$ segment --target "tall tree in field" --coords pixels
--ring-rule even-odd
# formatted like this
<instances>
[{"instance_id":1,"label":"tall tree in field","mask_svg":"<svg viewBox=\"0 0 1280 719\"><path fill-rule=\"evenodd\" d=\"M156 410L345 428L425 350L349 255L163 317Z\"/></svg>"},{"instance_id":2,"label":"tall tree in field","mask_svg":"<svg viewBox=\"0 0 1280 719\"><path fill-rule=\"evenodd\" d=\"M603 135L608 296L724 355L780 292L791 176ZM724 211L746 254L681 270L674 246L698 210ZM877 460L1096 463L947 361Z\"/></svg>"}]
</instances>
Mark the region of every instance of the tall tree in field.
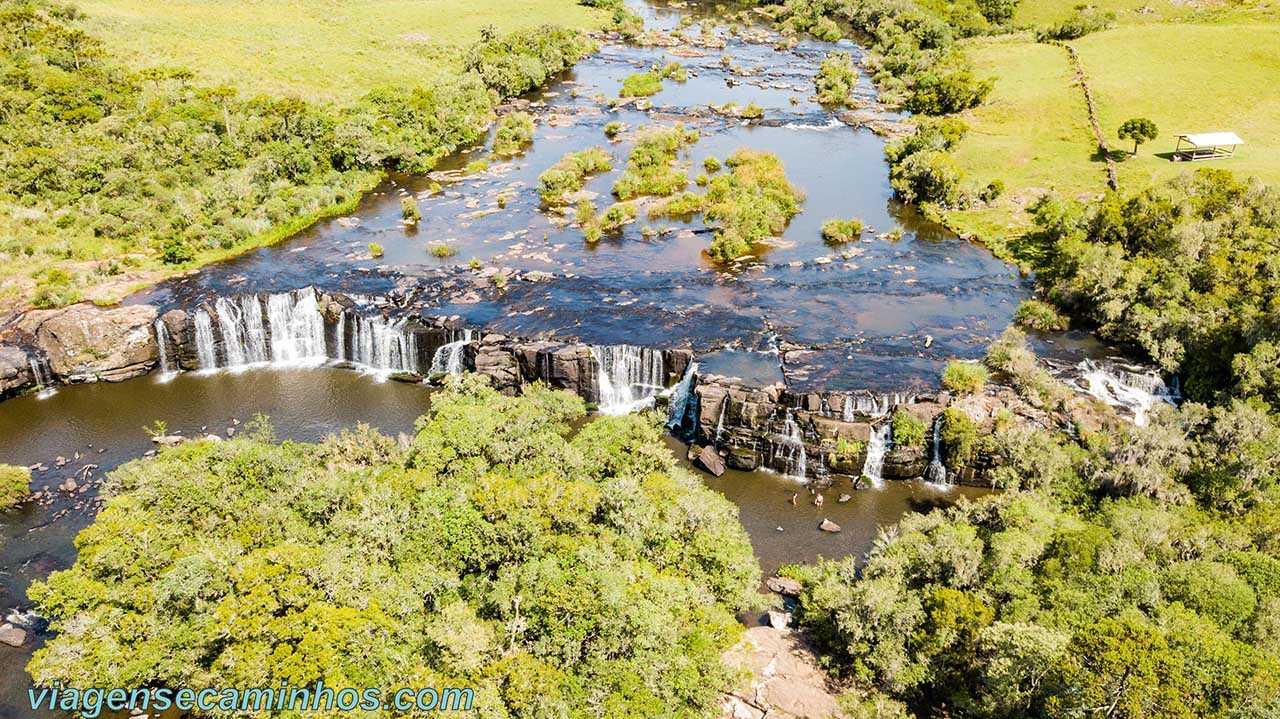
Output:
<instances>
[{"instance_id":1,"label":"tall tree in field","mask_svg":"<svg viewBox=\"0 0 1280 719\"><path fill-rule=\"evenodd\" d=\"M1118 133L1119 138L1134 141L1134 149L1132 154L1136 156L1139 146L1143 143L1155 139L1158 135L1158 128L1155 123L1146 118L1133 118L1124 122L1120 127Z\"/></svg>"}]
</instances>

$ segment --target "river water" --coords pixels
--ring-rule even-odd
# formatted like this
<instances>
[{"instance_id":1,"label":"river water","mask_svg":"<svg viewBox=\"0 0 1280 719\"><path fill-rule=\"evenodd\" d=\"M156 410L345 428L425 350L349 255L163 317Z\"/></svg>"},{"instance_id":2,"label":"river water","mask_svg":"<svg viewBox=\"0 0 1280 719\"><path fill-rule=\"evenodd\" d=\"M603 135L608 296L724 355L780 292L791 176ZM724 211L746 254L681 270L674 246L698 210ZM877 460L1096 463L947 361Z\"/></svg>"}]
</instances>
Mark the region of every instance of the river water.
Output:
<instances>
[{"instance_id":1,"label":"river water","mask_svg":"<svg viewBox=\"0 0 1280 719\"><path fill-rule=\"evenodd\" d=\"M309 285L372 296L395 292L413 297L412 308L430 315L461 315L469 324L521 335L548 334L594 343L693 348L704 369L810 388L895 392L935 386L940 367L951 357L976 358L1030 291L1029 282L979 246L961 240L891 199L881 136L845 125L810 99L817 66L833 48L860 54L856 45L805 40L791 50L774 50L771 37L741 40L719 24L725 47L672 50L609 44L531 99L539 122L529 151L475 175L459 169L488 153L478 146L446 159L432 177L390 176L348 217L323 221L292 239L145 291L129 300L179 308L247 291L284 291ZM187 436L239 429L257 413L268 414L281 439L311 440L363 421L390 433L407 432L429 403L429 390L342 369L278 367L62 388L50 397L28 396L0 403L0 463L50 466L32 481L54 499L0 516L0 611L30 606L24 597L30 582L74 562L73 538L93 517L98 480L112 468L152 448L143 428L159 418ZM711 241L700 220L641 220L593 247L540 206L535 178L565 153L600 144L610 151L615 169L588 182L602 210L634 140L630 131L611 144L602 129L612 119L634 128L682 121L703 135L682 157L696 176L707 156L723 159L740 147L770 150L783 160L789 179L806 193L806 201L776 247L736 266L718 266L703 256ZM863 553L879 529L906 513L945 505L974 489L937 490L919 482L889 482L837 502L841 489L828 490L822 509L796 480L771 474L730 472L705 482L735 502L766 573L785 563ZM624 77L674 59L686 65L690 78L682 84L667 80L649 110L610 110L597 96L615 97ZM39 716L26 708L28 645L18 649L0 645L0 718ZM822 242L819 228L828 219L853 217L872 228L846 260ZM674 29L685 14L700 20L714 16L707 6L673 7L658 3L636 6L650 28ZM495 287L468 267L473 257L484 265L548 273L549 279ZM763 122L743 122L706 111L708 103L764 106ZM400 197L417 194L424 219L414 228L400 222ZM74 496L55 489L87 464L97 465ZM428 246L444 241L458 252L450 258L434 258ZM817 530L824 517L844 527L838 535ZM367 255L370 241L384 245L385 256L375 261ZM875 95L864 77L858 94L870 103ZM645 225L671 231L646 238ZM900 239L878 236L899 229ZM438 181L444 192L427 192Z\"/></svg>"}]
</instances>

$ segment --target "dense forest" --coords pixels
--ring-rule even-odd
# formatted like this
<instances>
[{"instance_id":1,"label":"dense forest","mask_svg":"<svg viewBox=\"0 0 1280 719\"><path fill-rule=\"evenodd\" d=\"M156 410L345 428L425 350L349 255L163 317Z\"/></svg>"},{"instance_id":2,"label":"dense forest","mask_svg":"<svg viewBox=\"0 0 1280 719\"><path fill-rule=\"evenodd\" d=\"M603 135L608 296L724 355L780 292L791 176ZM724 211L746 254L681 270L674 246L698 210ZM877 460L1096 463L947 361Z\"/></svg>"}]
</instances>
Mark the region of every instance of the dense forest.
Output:
<instances>
[{"instance_id":1,"label":"dense forest","mask_svg":"<svg viewBox=\"0 0 1280 719\"><path fill-rule=\"evenodd\" d=\"M363 427L318 444L276 443L264 417L234 441L194 443L123 467L112 475L111 500L78 542L77 566L33 587L32 595L56 620L57 637L37 653L29 668L37 682L73 681L76 686L172 686L211 687L292 686L471 687L480 716L680 717L706 714L730 676L719 656L740 631L734 612L752 605L760 573L733 505L681 469L660 441L660 426L638 416L603 419L571 432L584 413L584 402L568 393L536 388L511 399L470 378L436 395L408 446Z\"/></svg>"}]
</instances>

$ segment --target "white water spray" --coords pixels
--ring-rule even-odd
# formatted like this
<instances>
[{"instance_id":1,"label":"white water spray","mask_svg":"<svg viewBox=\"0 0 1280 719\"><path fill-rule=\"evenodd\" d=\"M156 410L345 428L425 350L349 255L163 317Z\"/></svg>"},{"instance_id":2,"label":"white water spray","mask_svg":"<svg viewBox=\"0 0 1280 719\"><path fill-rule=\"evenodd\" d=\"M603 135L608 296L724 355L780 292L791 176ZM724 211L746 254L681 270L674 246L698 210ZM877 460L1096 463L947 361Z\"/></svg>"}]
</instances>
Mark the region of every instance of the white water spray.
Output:
<instances>
[{"instance_id":1,"label":"white water spray","mask_svg":"<svg viewBox=\"0 0 1280 719\"><path fill-rule=\"evenodd\" d=\"M890 422L886 422L871 433L867 447L867 451L862 470L862 475L869 480L873 487L880 487L883 482L882 474L885 457L891 445L892 426Z\"/></svg>"},{"instance_id":2,"label":"white water spray","mask_svg":"<svg viewBox=\"0 0 1280 719\"><path fill-rule=\"evenodd\" d=\"M626 414L652 405L657 394L664 390L665 374L662 351L628 345L592 346L591 353L596 365L600 400L599 408L600 414L611 415Z\"/></svg>"}]
</instances>

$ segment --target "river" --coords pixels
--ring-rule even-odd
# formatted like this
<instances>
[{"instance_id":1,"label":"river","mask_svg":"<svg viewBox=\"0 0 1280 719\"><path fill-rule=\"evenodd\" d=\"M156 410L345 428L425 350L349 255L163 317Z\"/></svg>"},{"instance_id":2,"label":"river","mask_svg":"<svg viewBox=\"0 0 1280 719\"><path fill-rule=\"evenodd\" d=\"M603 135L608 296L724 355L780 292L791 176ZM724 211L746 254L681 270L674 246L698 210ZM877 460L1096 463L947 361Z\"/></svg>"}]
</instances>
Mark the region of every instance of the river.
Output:
<instances>
[{"instance_id":1,"label":"river","mask_svg":"<svg viewBox=\"0 0 1280 719\"><path fill-rule=\"evenodd\" d=\"M1030 291L1030 283L983 248L955 237L892 199L880 135L847 125L811 100L817 65L834 48L861 54L856 44L803 40L791 50L775 50L763 27L747 26L739 37L719 23L724 48L670 48L609 44L528 100L539 121L528 152L473 175L459 170L486 152L472 147L446 159L431 177L390 176L348 217L325 220L287 241L141 292L128 300L183 308L235 293L291 290L308 285L367 296L409 291L417 311L459 316L470 325L526 336L551 334L597 343L692 348L704 368L769 381L783 378L791 388L893 392L935 387L940 368L951 357L976 358ZM0 610L29 606L24 594L31 581L74 563L74 537L93 517L98 482L108 470L153 448L143 428L158 419L187 436L236 430L258 413L267 414L282 439L311 440L363 421L390 433L406 432L429 405L429 389L339 368L267 367L239 372L194 373L62 388L48 396L27 396L0 403L0 463L49 466L35 475L33 486L53 497L0 517ZM695 176L708 156L723 159L740 146L769 150L782 158L789 179L807 194L802 210L773 249L734 267L717 266L702 255L711 240L698 220L639 221L594 246L539 205L536 177L565 153L598 144L609 149L615 169L588 182L603 208L634 140L628 131L614 144L606 140L603 125L616 119L631 128L682 121L703 135L683 156ZM942 506L977 490L933 488L921 482L888 482L838 503L839 489L828 490L821 510L793 477L731 471L706 483L736 503L766 573L785 563L863 553L879 529L909 512ZM668 81L647 110L607 107L626 76L675 59L688 69L687 83ZM0 718L36 716L26 706L28 646L0 648ZM822 242L819 228L828 219L853 217L872 228L847 259ZM708 8L653 3L635 7L650 28L674 30L685 15L709 20ZM498 286L476 283L471 259L483 265L547 273L549 279ZM706 107L727 102L766 108L759 122L725 118ZM415 228L400 222L400 200L415 194L424 218ZM56 487L90 463L96 465L72 495ZM444 241L457 251L453 257L435 258L428 245ZM816 529L824 517L844 527L838 535ZM875 93L865 77L857 94L870 105ZM380 260L367 255L371 241L386 247ZM671 230L651 237L645 225Z\"/></svg>"}]
</instances>

